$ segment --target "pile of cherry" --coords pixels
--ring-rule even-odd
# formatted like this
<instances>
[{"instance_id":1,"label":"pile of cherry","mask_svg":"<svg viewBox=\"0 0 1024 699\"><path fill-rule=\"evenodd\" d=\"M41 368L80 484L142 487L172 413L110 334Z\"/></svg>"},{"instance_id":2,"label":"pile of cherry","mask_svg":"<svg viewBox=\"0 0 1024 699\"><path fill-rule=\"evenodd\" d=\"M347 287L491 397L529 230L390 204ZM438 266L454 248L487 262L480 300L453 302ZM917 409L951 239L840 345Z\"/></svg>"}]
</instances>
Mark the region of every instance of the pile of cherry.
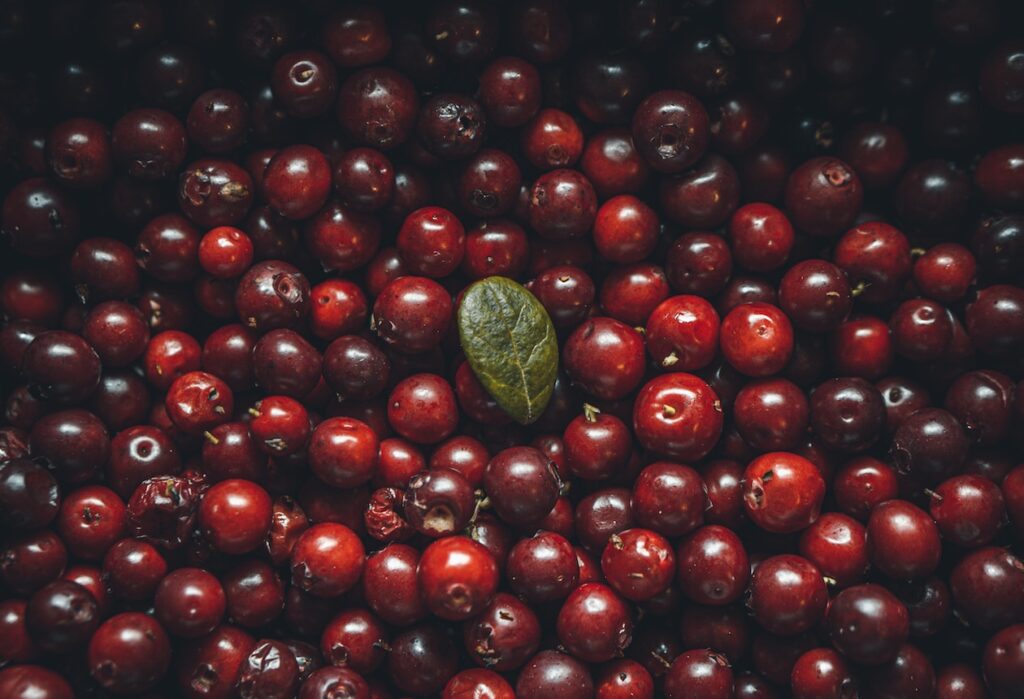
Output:
<instances>
[{"instance_id":1,"label":"pile of cherry","mask_svg":"<svg viewBox=\"0 0 1024 699\"><path fill-rule=\"evenodd\" d=\"M257 3L235 0L6 2L0 20L0 248L0 698L120 697L210 699L475 698L1024 698L1024 332L1024 8L1015 0L895 0L860 3L792 0L445 0L377 5L315 0ZM524 397L488 390L460 349L457 310L467 285L494 275L518 280L540 301L558 334L559 375L541 417L523 426L499 406ZM552 366L512 343L489 360L518 362L525 378Z\"/></svg>"}]
</instances>

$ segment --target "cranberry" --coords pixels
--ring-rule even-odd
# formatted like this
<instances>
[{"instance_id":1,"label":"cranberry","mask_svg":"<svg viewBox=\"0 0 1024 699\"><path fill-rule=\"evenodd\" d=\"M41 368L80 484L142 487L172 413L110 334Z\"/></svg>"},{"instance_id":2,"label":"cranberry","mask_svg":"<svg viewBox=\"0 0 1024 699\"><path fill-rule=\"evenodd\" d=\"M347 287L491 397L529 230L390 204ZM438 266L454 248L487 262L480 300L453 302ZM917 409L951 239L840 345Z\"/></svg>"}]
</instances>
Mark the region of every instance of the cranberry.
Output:
<instances>
[{"instance_id":1,"label":"cranberry","mask_svg":"<svg viewBox=\"0 0 1024 699\"><path fill-rule=\"evenodd\" d=\"M280 641L261 641L252 650L244 662L237 683L239 696L243 699L255 699L255 697L264 697L268 699L285 699L294 696L300 680L300 672L299 665L291 649Z\"/></svg>"},{"instance_id":2,"label":"cranberry","mask_svg":"<svg viewBox=\"0 0 1024 699\"><path fill-rule=\"evenodd\" d=\"M472 486L458 473L446 468L441 468L419 473L410 479L404 495L403 512L411 527L420 533L433 538L438 538L463 529L468 525L474 511L474 497Z\"/></svg>"},{"instance_id":3,"label":"cranberry","mask_svg":"<svg viewBox=\"0 0 1024 699\"><path fill-rule=\"evenodd\" d=\"M241 554L254 550L260 545L270 529L272 509L271 499L265 490L254 482L241 479L229 479L213 485L203 497L198 510L198 523L204 535L214 548L227 554Z\"/></svg>"},{"instance_id":4,"label":"cranberry","mask_svg":"<svg viewBox=\"0 0 1024 699\"><path fill-rule=\"evenodd\" d=\"M861 183L856 173L848 164L836 158L822 157L806 161L789 176L785 191L786 208L797 229L816 236L835 236L847 229L853 223L862 203L863 195Z\"/></svg>"},{"instance_id":5,"label":"cranberry","mask_svg":"<svg viewBox=\"0 0 1024 699\"><path fill-rule=\"evenodd\" d=\"M390 653L388 659L388 671L399 690L412 694L431 695L440 691L457 670L455 645L444 628L433 625L422 625L412 627L396 635L392 640Z\"/></svg>"},{"instance_id":6,"label":"cranberry","mask_svg":"<svg viewBox=\"0 0 1024 699\"><path fill-rule=\"evenodd\" d=\"M519 674L515 689L517 697L525 699L537 699L554 694L571 699L582 699L593 696L594 690L592 677L586 666L571 656L554 650L546 650L535 655L524 667Z\"/></svg>"},{"instance_id":7,"label":"cranberry","mask_svg":"<svg viewBox=\"0 0 1024 699\"><path fill-rule=\"evenodd\" d=\"M383 662L388 645L387 632L380 620L365 610L350 610L341 613L329 622L321 638L321 649L324 657L336 666L349 668L363 675L371 673Z\"/></svg>"},{"instance_id":8,"label":"cranberry","mask_svg":"<svg viewBox=\"0 0 1024 699\"><path fill-rule=\"evenodd\" d=\"M778 533L796 532L812 524L819 516L825 489L825 483L817 467L805 458L789 452L772 452L754 459L747 467L743 477L743 499L747 514L755 524L768 531Z\"/></svg>"},{"instance_id":9,"label":"cranberry","mask_svg":"<svg viewBox=\"0 0 1024 699\"><path fill-rule=\"evenodd\" d=\"M695 460L703 457L711 450L721 434L723 421L722 409L718 398L708 385L696 376L680 372L660 376L651 380L641 389L634 402L633 425L637 438L647 448L662 454L684 460ZM688 434L677 427L683 424L697 427Z\"/></svg>"},{"instance_id":10,"label":"cranberry","mask_svg":"<svg viewBox=\"0 0 1024 699\"><path fill-rule=\"evenodd\" d=\"M206 372L190 372L177 378L169 387L165 400L165 405L168 415L177 428L185 432L195 434L210 430L227 420L234 410L233 391L217 377Z\"/></svg>"},{"instance_id":11,"label":"cranberry","mask_svg":"<svg viewBox=\"0 0 1024 699\"><path fill-rule=\"evenodd\" d=\"M732 530L718 525L709 525L698 529L681 542L677 551L678 570L677 574L682 592L691 600L700 604L723 605L733 602L742 595L750 578L750 565L747 552L739 538Z\"/></svg>"},{"instance_id":12,"label":"cranberry","mask_svg":"<svg viewBox=\"0 0 1024 699\"><path fill-rule=\"evenodd\" d=\"M168 179L174 175L183 163L186 155L186 133L183 124L172 114L161 109L143 108L126 113L115 122L111 134L111 151L114 162L131 176L139 179L158 180Z\"/></svg>"},{"instance_id":13,"label":"cranberry","mask_svg":"<svg viewBox=\"0 0 1024 699\"><path fill-rule=\"evenodd\" d=\"M406 626L422 619L426 616L427 610L419 594L416 571L420 553L409 545L393 543L367 557L363 577L364 596L371 609L387 623L402 626Z\"/></svg>"},{"instance_id":14,"label":"cranberry","mask_svg":"<svg viewBox=\"0 0 1024 699\"><path fill-rule=\"evenodd\" d=\"M243 559L222 574L227 614L228 618L239 625L248 628L257 628L272 623L281 613L285 603L285 591L283 583L275 570L267 562L257 559Z\"/></svg>"},{"instance_id":15,"label":"cranberry","mask_svg":"<svg viewBox=\"0 0 1024 699\"><path fill-rule=\"evenodd\" d=\"M76 244L80 231L80 213L77 203L55 185L41 178L31 178L21 182L9 191L4 200L2 214L3 230L10 235L12 247L23 254L37 258L46 257L70 250Z\"/></svg>"},{"instance_id":16,"label":"cranberry","mask_svg":"<svg viewBox=\"0 0 1024 699\"><path fill-rule=\"evenodd\" d=\"M1008 285L995 285L981 290L976 300L968 307L966 315L966 329L975 347L985 353L996 356L1009 355L1024 345L1024 324L1021 319L1024 308L1024 294L1020 288Z\"/></svg>"},{"instance_id":17,"label":"cranberry","mask_svg":"<svg viewBox=\"0 0 1024 699\"><path fill-rule=\"evenodd\" d=\"M423 277L407 276L395 279L380 292L374 305L371 324L384 342L403 352L416 353L432 349L438 345L447 331L453 315L451 297L445 289L432 280Z\"/></svg>"},{"instance_id":18,"label":"cranberry","mask_svg":"<svg viewBox=\"0 0 1024 699\"><path fill-rule=\"evenodd\" d=\"M172 635L187 638L196 638L212 632L222 620L226 610L226 597L220 581L209 572L196 568L180 568L173 571L160 581L155 593L154 604L156 616Z\"/></svg>"},{"instance_id":19,"label":"cranberry","mask_svg":"<svg viewBox=\"0 0 1024 699\"><path fill-rule=\"evenodd\" d=\"M402 436L416 443L429 444L443 440L452 434L457 425L458 414L455 395L450 384L441 377L434 374L422 373L411 376L398 383L392 391L387 404L387 416L389 424Z\"/></svg>"},{"instance_id":20,"label":"cranberry","mask_svg":"<svg viewBox=\"0 0 1024 699\"><path fill-rule=\"evenodd\" d=\"M758 565L753 574L751 584L751 603L755 619L770 632L783 635L790 635L809 630L823 618L827 600L827 594L820 570L808 560L798 556L784 555L769 558Z\"/></svg>"},{"instance_id":21,"label":"cranberry","mask_svg":"<svg viewBox=\"0 0 1024 699\"><path fill-rule=\"evenodd\" d=\"M256 642L249 634L233 626L221 625L210 634L187 646L176 660L177 684L183 696L197 699L201 697L229 697L233 694L244 665Z\"/></svg>"},{"instance_id":22,"label":"cranberry","mask_svg":"<svg viewBox=\"0 0 1024 699\"><path fill-rule=\"evenodd\" d=\"M308 456L310 467L315 475L329 485L336 487L352 487L367 482L372 476L376 468L379 443L375 434L365 423L349 418L331 418L318 424L310 438Z\"/></svg>"},{"instance_id":23,"label":"cranberry","mask_svg":"<svg viewBox=\"0 0 1024 699\"><path fill-rule=\"evenodd\" d=\"M658 265L640 263L616 268L607 275L600 289L600 302L605 313L615 319L625 323L639 325L646 322L655 308L669 296L668 282L663 269Z\"/></svg>"},{"instance_id":24,"label":"cranberry","mask_svg":"<svg viewBox=\"0 0 1024 699\"><path fill-rule=\"evenodd\" d=\"M930 499L930 513L944 539L965 547L971 548L987 544L994 538L1005 518L1003 496L998 486L988 479L977 475L963 475L950 478L937 486Z\"/></svg>"},{"instance_id":25,"label":"cranberry","mask_svg":"<svg viewBox=\"0 0 1024 699\"><path fill-rule=\"evenodd\" d=\"M475 154L480 148L486 132L486 117L483 109L477 101L465 95L454 93L440 93L428 98L420 108L416 123L415 132L421 145L433 155L446 160L456 160Z\"/></svg>"},{"instance_id":26,"label":"cranberry","mask_svg":"<svg viewBox=\"0 0 1024 699\"><path fill-rule=\"evenodd\" d=\"M482 484L496 513L505 521L515 526L527 526L537 522L550 512L558 497L561 482L553 465L543 453L533 447L513 447L499 452L490 460L484 473Z\"/></svg>"},{"instance_id":27,"label":"cranberry","mask_svg":"<svg viewBox=\"0 0 1024 699\"><path fill-rule=\"evenodd\" d=\"M758 450L780 450L796 448L807 430L810 411L807 400L800 388L787 379L764 379L751 382L744 386L736 396L733 406L733 416L737 430L748 444ZM818 394L819 388L812 396L812 406Z\"/></svg>"},{"instance_id":28,"label":"cranberry","mask_svg":"<svg viewBox=\"0 0 1024 699\"><path fill-rule=\"evenodd\" d=\"M825 513L801 534L799 548L802 555L818 567L828 582L838 587L845 587L861 581L869 567L867 543L867 530L863 524L849 516L837 513Z\"/></svg>"},{"instance_id":29,"label":"cranberry","mask_svg":"<svg viewBox=\"0 0 1024 699\"><path fill-rule=\"evenodd\" d=\"M763 303L747 303L736 307L723 319L721 327L721 347L723 355L738 371L750 376L767 376L780 372L793 352L793 331L789 319L775 306Z\"/></svg>"},{"instance_id":30,"label":"cranberry","mask_svg":"<svg viewBox=\"0 0 1024 699\"><path fill-rule=\"evenodd\" d=\"M909 619L906 608L898 599L887 590L876 584L863 584L845 589L836 596L829 607L827 618L827 625L833 645L842 653L855 662L867 665L879 665L895 658L909 631Z\"/></svg>"},{"instance_id":31,"label":"cranberry","mask_svg":"<svg viewBox=\"0 0 1024 699\"><path fill-rule=\"evenodd\" d=\"M711 650L704 649L686 651L677 657L672 663L666 674L664 687L665 695L668 699L680 699L691 696L691 692L697 692L696 696L706 697L710 699L728 699L733 685L733 672L727 659Z\"/></svg>"},{"instance_id":32,"label":"cranberry","mask_svg":"<svg viewBox=\"0 0 1024 699\"><path fill-rule=\"evenodd\" d=\"M831 334L829 344L834 364L839 372L872 380L882 378L894 362L894 350L890 327L881 319L870 316L853 317L840 324Z\"/></svg>"},{"instance_id":33,"label":"cranberry","mask_svg":"<svg viewBox=\"0 0 1024 699\"><path fill-rule=\"evenodd\" d=\"M171 661L170 642L162 626L149 616L135 612L127 612L110 617L97 630L89 642L87 655L91 674L102 687L115 694L135 694L145 692L155 687L169 668Z\"/></svg>"},{"instance_id":34,"label":"cranberry","mask_svg":"<svg viewBox=\"0 0 1024 699\"><path fill-rule=\"evenodd\" d=\"M857 691L857 683L852 670L840 654L829 648L815 648L801 655L793 666L791 684L794 695L798 699L812 699L817 697L830 696L840 697Z\"/></svg>"},{"instance_id":35,"label":"cranberry","mask_svg":"<svg viewBox=\"0 0 1024 699\"><path fill-rule=\"evenodd\" d=\"M353 531L344 525L332 523L318 523L301 534L293 549L290 563L293 584L318 597L329 597L339 595L353 586L362 572L365 556L363 546Z\"/></svg>"},{"instance_id":36,"label":"cranberry","mask_svg":"<svg viewBox=\"0 0 1024 699\"><path fill-rule=\"evenodd\" d=\"M894 465L901 473L926 484L934 484L952 475L955 470L961 466L966 458L969 446L968 439L959 422L948 412L935 408L927 408L918 411L906 418L895 431L890 449L890 457Z\"/></svg>"},{"instance_id":37,"label":"cranberry","mask_svg":"<svg viewBox=\"0 0 1024 699\"><path fill-rule=\"evenodd\" d=\"M579 171L568 169L557 169L541 175L534 183L529 194L528 219L531 226L542 237L551 240L564 240L582 237L593 225L597 215L597 197L591 182Z\"/></svg>"},{"instance_id":38,"label":"cranberry","mask_svg":"<svg viewBox=\"0 0 1024 699\"><path fill-rule=\"evenodd\" d=\"M136 536L171 550L180 548L191 535L201 494L206 488L205 482L191 475L187 478L172 476L159 476L143 480L134 491L129 500L127 510L129 531Z\"/></svg>"},{"instance_id":39,"label":"cranberry","mask_svg":"<svg viewBox=\"0 0 1024 699\"><path fill-rule=\"evenodd\" d=\"M503 672L516 669L535 653L540 640L541 630L538 619L528 606L517 598L506 593L498 593L482 612L464 625L464 642L467 650L476 662L490 669Z\"/></svg>"},{"instance_id":40,"label":"cranberry","mask_svg":"<svg viewBox=\"0 0 1024 699\"><path fill-rule=\"evenodd\" d=\"M557 624L558 637L563 646L574 656L588 662L601 662L609 660L619 654L630 643L633 625L630 611L626 603L608 586L598 583L585 583L576 588L564 602L558 615Z\"/></svg>"},{"instance_id":41,"label":"cranberry","mask_svg":"<svg viewBox=\"0 0 1024 699\"><path fill-rule=\"evenodd\" d=\"M103 574L112 593L119 598L132 601L144 601L150 599L156 590L157 586L167 573L168 565L164 558L156 548L149 543L132 539L122 539L113 545L106 553L103 560Z\"/></svg>"},{"instance_id":42,"label":"cranberry","mask_svg":"<svg viewBox=\"0 0 1024 699\"><path fill-rule=\"evenodd\" d=\"M949 579L954 603L959 615L969 623L984 629L997 629L1020 621L1024 616L1024 609L1021 604L1020 590L1024 582L1024 563L1007 550L996 547L985 547L972 552L959 561L954 568Z\"/></svg>"},{"instance_id":43,"label":"cranberry","mask_svg":"<svg viewBox=\"0 0 1024 699\"><path fill-rule=\"evenodd\" d=\"M544 602L562 599L576 586L579 579L579 566L576 555L569 541L557 533L540 531L531 538L519 540L509 553L507 564L507 576L513 591L534 602Z\"/></svg>"},{"instance_id":44,"label":"cranberry","mask_svg":"<svg viewBox=\"0 0 1024 699\"><path fill-rule=\"evenodd\" d=\"M21 370L31 391L41 399L60 404L72 404L82 402L92 394L99 382L100 374L100 359L93 347L79 336L60 330L42 332L26 348L23 356Z\"/></svg>"},{"instance_id":45,"label":"cranberry","mask_svg":"<svg viewBox=\"0 0 1024 699\"><path fill-rule=\"evenodd\" d=\"M1018 624L1006 628L991 637L985 646L982 667L987 686L1002 696L1011 696L1019 685L1022 665L1024 661L1024 625Z\"/></svg>"},{"instance_id":46,"label":"cranberry","mask_svg":"<svg viewBox=\"0 0 1024 699\"><path fill-rule=\"evenodd\" d=\"M632 509L637 523L664 536L680 536L688 533L703 523L709 498L705 496L704 485L699 474L690 467L669 462L656 462L647 466L639 473L633 486Z\"/></svg>"},{"instance_id":47,"label":"cranberry","mask_svg":"<svg viewBox=\"0 0 1024 699\"><path fill-rule=\"evenodd\" d=\"M612 588L627 599L635 601L644 601L664 592L672 581L676 566L674 553L668 541L658 533L642 529L629 529L611 536L601 558L602 571Z\"/></svg>"},{"instance_id":48,"label":"cranberry","mask_svg":"<svg viewBox=\"0 0 1024 699\"><path fill-rule=\"evenodd\" d=\"M240 280L235 295L235 304L238 315L244 325L262 333L273 329L296 327L308 313L310 301L310 286L304 275L295 267L287 262L272 260L254 264Z\"/></svg>"}]
</instances>

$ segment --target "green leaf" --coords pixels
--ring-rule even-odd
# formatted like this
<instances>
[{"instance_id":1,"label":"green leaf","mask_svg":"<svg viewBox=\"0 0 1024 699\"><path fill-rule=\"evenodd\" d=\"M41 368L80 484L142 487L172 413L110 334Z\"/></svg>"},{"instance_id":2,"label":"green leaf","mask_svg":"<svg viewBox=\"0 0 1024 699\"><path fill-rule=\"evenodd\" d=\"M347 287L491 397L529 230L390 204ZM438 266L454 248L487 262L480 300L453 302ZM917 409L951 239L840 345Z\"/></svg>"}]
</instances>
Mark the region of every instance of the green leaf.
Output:
<instances>
[{"instance_id":1,"label":"green leaf","mask_svg":"<svg viewBox=\"0 0 1024 699\"><path fill-rule=\"evenodd\" d=\"M460 341L471 368L484 387L502 408L518 422L525 425L538 419L549 401L557 374L559 350L553 325L545 309L532 293L514 281L504 277L492 276L472 284L465 292L457 313Z\"/></svg>"}]
</instances>

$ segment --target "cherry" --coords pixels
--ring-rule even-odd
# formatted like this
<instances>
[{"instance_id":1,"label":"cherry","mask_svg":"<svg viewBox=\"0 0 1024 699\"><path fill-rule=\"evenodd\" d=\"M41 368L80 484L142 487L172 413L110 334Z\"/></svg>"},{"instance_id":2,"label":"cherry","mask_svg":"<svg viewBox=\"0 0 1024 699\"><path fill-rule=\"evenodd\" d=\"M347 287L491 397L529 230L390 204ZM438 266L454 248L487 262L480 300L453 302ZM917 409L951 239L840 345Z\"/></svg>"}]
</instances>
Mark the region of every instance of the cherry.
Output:
<instances>
[{"instance_id":1,"label":"cherry","mask_svg":"<svg viewBox=\"0 0 1024 699\"><path fill-rule=\"evenodd\" d=\"M533 602L545 602L563 599L576 587L580 577L580 571L576 553L568 540L559 534L552 532L540 531L531 538L519 540L509 552L506 566L509 583L514 592Z\"/></svg>"}]
</instances>

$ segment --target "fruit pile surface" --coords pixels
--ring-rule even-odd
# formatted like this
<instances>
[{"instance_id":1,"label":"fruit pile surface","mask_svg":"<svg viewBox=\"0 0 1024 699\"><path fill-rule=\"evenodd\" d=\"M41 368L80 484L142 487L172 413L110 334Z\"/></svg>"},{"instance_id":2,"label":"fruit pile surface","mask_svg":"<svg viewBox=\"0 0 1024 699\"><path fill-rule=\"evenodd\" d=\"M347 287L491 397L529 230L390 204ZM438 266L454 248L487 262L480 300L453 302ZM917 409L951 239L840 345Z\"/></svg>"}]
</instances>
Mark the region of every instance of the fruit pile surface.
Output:
<instances>
[{"instance_id":1,"label":"fruit pile surface","mask_svg":"<svg viewBox=\"0 0 1024 699\"><path fill-rule=\"evenodd\" d=\"M0 18L0 699L787 699L1024 699L1024 4L1017 0L446 0L359 2L336 0L4 0Z\"/></svg>"}]
</instances>

